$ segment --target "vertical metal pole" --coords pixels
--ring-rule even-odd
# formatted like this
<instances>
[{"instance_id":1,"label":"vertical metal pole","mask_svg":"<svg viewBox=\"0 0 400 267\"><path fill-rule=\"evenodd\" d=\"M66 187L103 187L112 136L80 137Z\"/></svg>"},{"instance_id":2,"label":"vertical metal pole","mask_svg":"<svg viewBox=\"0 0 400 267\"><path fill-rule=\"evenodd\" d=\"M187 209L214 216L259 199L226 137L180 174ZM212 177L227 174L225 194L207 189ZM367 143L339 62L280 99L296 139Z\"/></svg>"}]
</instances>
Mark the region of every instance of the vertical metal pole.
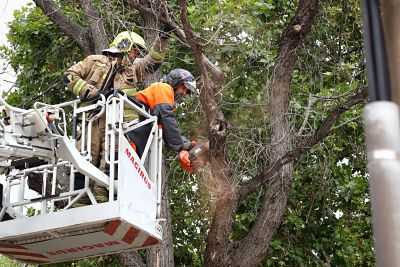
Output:
<instances>
[{"instance_id":1,"label":"vertical metal pole","mask_svg":"<svg viewBox=\"0 0 400 267\"><path fill-rule=\"evenodd\" d=\"M45 197L46 195L47 179L48 175L48 171L46 169L43 174L43 178L42 193L42 197ZM41 209L40 214L46 214L47 210L47 201L48 200L44 199L41 204Z\"/></svg>"},{"instance_id":2,"label":"vertical metal pole","mask_svg":"<svg viewBox=\"0 0 400 267\"><path fill-rule=\"evenodd\" d=\"M112 97L112 109L110 123L110 146L109 150L110 156L110 161L109 166L110 170L109 175L110 173L109 180L109 202L114 201L114 189L115 159L115 151L116 149L115 144L116 146L115 134L116 134L113 126L115 126L116 120L117 108L116 97Z\"/></svg>"},{"instance_id":3,"label":"vertical metal pole","mask_svg":"<svg viewBox=\"0 0 400 267\"><path fill-rule=\"evenodd\" d=\"M72 142L74 146L76 144L77 132L78 122L76 110L77 108L77 104L75 101L73 104L73 108L72 125Z\"/></svg>"},{"instance_id":4,"label":"vertical metal pole","mask_svg":"<svg viewBox=\"0 0 400 267\"><path fill-rule=\"evenodd\" d=\"M380 12L378 4L378 0L362 0L363 30L364 49L365 51L368 76L368 85L370 97L372 101L385 101L390 100L390 84L389 71L386 51L380 17Z\"/></svg>"},{"instance_id":5,"label":"vertical metal pole","mask_svg":"<svg viewBox=\"0 0 400 267\"><path fill-rule=\"evenodd\" d=\"M375 251L378 266L389 267L395 267L400 266L400 164L399 156L400 142L399 110L397 104L387 101L391 100L390 79L385 45L381 22L378 0L362 0L363 26L363 34L368 76L368 84L371 100L375 101L365 107L365 124L368 155L368 167L370 175L370 186L373 220L373 229L375 241Z\"/></svg>"},{"instance_id":6,"label":"vertical metal pole","mask_svg":"<svg viewBox=\"0 0 400 267\"><path fill-rule=\"evenodd\" d=\"M82 122L81 139L81 153L82 153L86 150L84 149L85 147L85 143L86 135L88 139L90 137L88 136L87 136L85 132L86 132L86 121L85 116L86 118L86 112L82 112ZM90 153L90 152L91 151L87 152Z\"/></svg>"},{"instance_id":7,"label":"vertical metal pole","mask_svg":"<svg viewBox=\"0 0 400 267\"><path fill-rule=\"evenodd\" d=\"M162 134L162 129L158 129L158 137L157 141L158 145L158 149L157 153L158 153L157 173L157 218L159 218L161 217L161 213L162 185L162 147L163 143Z\"/></svg>"},{"instance_id":8,"label":"vertical metal pole","mask_svg":"<svg viewBox=\"0 0 400 267\"><path fill-rule=\"evenodd\" d=\"M92 161L92 157L91 152L92 143L91 136L93 128L93 124L94 120L97 120L97 127L99 127L100 118L93 118L92 116L92 118L88 120L87 133L87 157L89 161Z\"/></svg>"},{"instance_id":9,"label":"vertical metal pole","mask_svg":"<svg viewBox=\"0 0 400 267\"><path fill-rule=\"evenodd\" d=\"M149 151L149 155L148 166L145 167L148 171L149 177L152 182L157 183L158 167L159 156L158 152L159 140L158 138L159 134L158 128L154 128L154 126L157 127L157 121L155 121L154 123L153 121L153 126L150 135L153 135L153 137L148 139L148 142L152 141L151 142L151 143ZM141 158L143 165L145 157L143 152L142 159Z\"/></svg>"},{"instance_id":10,"label":"vertical metal pole","mask_svg":"<svg viewBox=\"0 0 400 267\"><path fill-rule=\"evenodd\" d=\"M5 198L5 203L9 204L10 202L10 197L11 185L11 181L8 177L6 180L5 195L4 200ZM4 206L4 203L3 204Z\"/></svg>"},{"instance_id":11,"label":"vertical metal pole","mask_svg":"<svg viewBox=\"0 0 400 267\"><path fill-rule=\"evenodd\" d=\"M366 137L368 153L368 168L370 175L370 185L373 220L373 229L375 241L375 250L377 262L377 266L388 267L396 267L400 266L400 162L399 158L400 144L400 137L399 108L395 103L386 101L378 101L367 105L365 110Z\"/></svg>"},{"instance_id":12,"label":"vertical metal pole","mask_svg":"<svg viewBox=\"0 0 400 267\"><path fill-rule=\"evenodd\" d=\"M78 126L78 119L76 111L78 107L77 106L77 102L74 102L73 105L73 113L72 124L73 122L72 131L72 144L76 147L77 130ZM69 188L69 192L71 192L75 190L75 175L74 168L72 164L69 164L70 174ZM81 135L81 139L85 137ZM81 149L80 153L82 151L82 147L81 145ZM69 202L71 199L71 197L69 197Z\"/></svg>"},{"instance_id":13,"label":"vertical metal pole","mask_svg":"<svg viewBox=\"0 0 400 267\"><path fill-rule=\"evenodd\" d=\"M70 167L70 177L69 188L69 192L71 192L75 190L75 185L74 187L75 181L75 171L73 165L74 164L70 164L69 169Z\"/></svg>"},{"instance_id":14,"label":"vertical metal pole","mask_svg":"<svg viewBox=\"0 0 400 267\"><path fill-rule=\"evenodd\" d=\"M104 158L106 163L111 164L109 157L110 155L110 150L109 152L110 146L109 126L110 124L110 113L112 112L108 100L106 102L106 111L105 116L106 120L105 125L105 134L104 147L105 153Z\"/></svg>"},{"instance_id":15,"label":"vertical metal pole","mask_svg":"<svg viewBox=\"0 0 400 267\"><path fill-rule=\"evenodd\" d=\"M25 186L25 182L26 178L25 173L21 176L20 180L19 189L18 202L22 202L24 198ZM17 208L20 213L22 214L23 212L23 207L22 205Z\"/></svg>"},{"instance_id":16,"label":"vertical metal pole","mask_svg":"<svg viewBox=\"0 0 400 267\"><path fill-rule=\"evenodd\" d=\"M52 174L52 185L51 194L54 195L55 195L56 191L57 177L56 178L57 174L57 167L56 165L53 169ZM54 204L54 199L51 200L50 212L54 212L55 205Z\"/></svg>"}]
</instances>

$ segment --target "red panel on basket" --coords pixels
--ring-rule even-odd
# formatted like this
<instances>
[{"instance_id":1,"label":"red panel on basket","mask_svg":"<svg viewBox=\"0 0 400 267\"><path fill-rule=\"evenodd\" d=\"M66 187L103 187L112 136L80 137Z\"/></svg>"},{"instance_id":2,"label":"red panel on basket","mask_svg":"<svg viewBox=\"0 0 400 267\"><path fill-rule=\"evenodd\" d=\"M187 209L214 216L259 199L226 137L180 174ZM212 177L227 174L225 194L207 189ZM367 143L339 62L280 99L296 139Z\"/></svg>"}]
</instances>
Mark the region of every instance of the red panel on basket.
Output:
<instances>
[{"instance_id":1,"label":"red panel on basket","mask_svg":"<svg viewBox=\"0 0 400 267\"><path fill-rule=\"evenodd\" d=\"M155 245L159 243L159 241L153 237L151 236L149 236L142 245L142 247L153 245Z\"/></svg>"},{"instance_id":2,"label":"red panel on basket","mask_svg":"<svg viewBox=\"0 0 400 267\"><path fill-rule=\"evenodd\" d=\"M110 235L113 235L121 224L121 221L119 220L115 220L111 222L105 227L104 232Z\"/></svg>"},{"instance_id":3,"label":"red panel on basket","mask_svg":"<svg viewBox=\"0 0 400 267\"><path fill-rule=\"evenodd\" d=\"M136 238L140 232L139 230L133 227L131 227L127 232L123 238L122 241L123 241L129 244L132 244L133 242Z\"/></svg>"}]
</instances>

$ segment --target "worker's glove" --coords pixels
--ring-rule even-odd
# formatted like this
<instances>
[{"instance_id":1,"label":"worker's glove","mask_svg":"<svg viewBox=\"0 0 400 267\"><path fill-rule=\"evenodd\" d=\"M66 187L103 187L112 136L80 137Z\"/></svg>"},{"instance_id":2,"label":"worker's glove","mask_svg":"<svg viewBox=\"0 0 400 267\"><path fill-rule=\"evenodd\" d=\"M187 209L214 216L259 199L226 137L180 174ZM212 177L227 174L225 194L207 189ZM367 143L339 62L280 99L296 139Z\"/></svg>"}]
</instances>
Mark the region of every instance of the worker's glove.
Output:
<instances>
[{"instance_id":1,"label":"worker's glove","mask_svg":"<svg viewBox=\"0 0 400 267\"><path fill-rule=\"evenodd\" d=\"M164 23L165 22L161 22L161 27L160 31L159 36L161 39L168 39L173 31L176 29L172 27L171 28L170 24Z\"/></svg>"},{"instance_id":2,"label":"worker's glove","mask_svg":"<svg viewBox=\"0 0 400 267\"><path fill-rule=\"evenodd\" d=\"M100 91L95 87L93 85L87 84L84 89L85 90L81 90L80 95L81 99L84 100L90 100L98 98L100 95Z\"/></svg>"},{"instance_id":3,"label":"worker's glove","mask_svg":"<svg viewBox=\"0 0 400 267\"><path fill-rule=\"evenodd\" d=\"M189 160L190 155L188 151L184 150L182 150L179 154L180 164L183 169L190 173L191 172L193 171L193 167L192 169L190 158Z\"/></svg>"}]
</instances>

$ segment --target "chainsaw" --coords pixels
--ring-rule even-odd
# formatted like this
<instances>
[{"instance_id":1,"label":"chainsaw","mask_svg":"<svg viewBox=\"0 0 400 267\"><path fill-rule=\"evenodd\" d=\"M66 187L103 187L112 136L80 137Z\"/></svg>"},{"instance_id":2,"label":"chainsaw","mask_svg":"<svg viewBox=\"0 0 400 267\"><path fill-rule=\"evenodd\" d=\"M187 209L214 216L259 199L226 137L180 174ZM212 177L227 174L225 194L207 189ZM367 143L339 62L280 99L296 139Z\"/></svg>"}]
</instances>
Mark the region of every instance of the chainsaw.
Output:
<instances>
[{"instance_id":1,"label":"chainsaw","mask_svg":"<svg viewBox=\"0 0 400 267\"><path fill-rule=\"evenodd\" d=\"M190 151L182 150L179 155L180 160L181 164L181 167L189 172L196 170L205 166L207 160L209 148L209 141L205 139L206 140L202 140L196 141L195 145Z\"/></svg>"}]
</instances>

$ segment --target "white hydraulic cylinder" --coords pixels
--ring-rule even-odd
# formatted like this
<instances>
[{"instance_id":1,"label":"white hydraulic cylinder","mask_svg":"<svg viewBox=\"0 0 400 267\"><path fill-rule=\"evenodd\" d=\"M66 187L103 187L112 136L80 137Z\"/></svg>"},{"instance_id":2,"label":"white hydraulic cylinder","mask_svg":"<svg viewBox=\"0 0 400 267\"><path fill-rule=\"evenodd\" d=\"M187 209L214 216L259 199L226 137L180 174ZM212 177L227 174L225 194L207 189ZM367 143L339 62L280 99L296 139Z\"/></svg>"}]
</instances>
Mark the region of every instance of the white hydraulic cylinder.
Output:
<instances>
[{"instance_id":1,"label":"white hydraulic cylinder","mask_svg":"<svg viewBox=\"0 0 400 267\"><path fill-rule=\"evenodd\" d=\"M399 155L400 149L400 134L399 111L397 104L387 101L377 101L367 105L364 112L365 119L366 139L368 155L368 168L370 175L370 188L372 205L373 223L373 229L375 241L375 249L377 262L377 266L394 267L400 266L400 159Z\"/></svg>"}]
</instances>

